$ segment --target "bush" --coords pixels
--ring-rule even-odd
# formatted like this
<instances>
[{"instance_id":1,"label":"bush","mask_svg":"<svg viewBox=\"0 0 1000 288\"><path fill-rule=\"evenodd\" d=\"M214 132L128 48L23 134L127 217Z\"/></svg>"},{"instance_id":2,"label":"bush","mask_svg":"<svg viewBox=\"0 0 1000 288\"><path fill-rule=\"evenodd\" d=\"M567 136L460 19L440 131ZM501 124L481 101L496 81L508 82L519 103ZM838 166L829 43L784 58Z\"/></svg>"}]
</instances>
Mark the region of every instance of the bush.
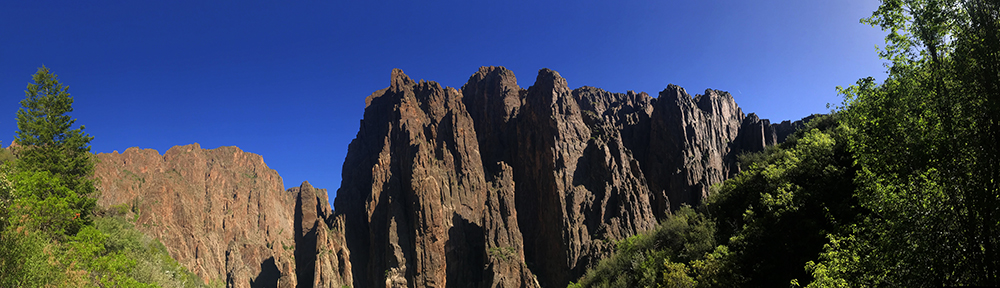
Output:
<instances>
[{"instance_id":1,"label":"bush","mask_svg":"<svg viewBox=\"0 0 1000 288\"><path fill-rule=\"evenodd\" d=\"M702 214L687 206L684 206L651 230L619 241L613 255L601 261L595 268L590 270L576 283L572 283L570 287L651 287L655 286L678 287L694 287L697 283L691 275L697 276L698 270L691 269L688 263L704 258L714 247L714 224Z\"/></svg>"},{"instance_id":2,"label":"bush","mask_svg":"<svg viewBox=\"0 0 1000 288\"><path fill-rule=\"evenodd\" d=\"M141 283L147 283L162 287L204 287L204 282L199 277L192 273L171 257L163 244L157 240L142 233L134 228L134 224L123 215L116 215L97 218L94 223L95 229L108 236L104 240L104 244L108 252L118 254L126 259L130 259L135 262L134 267L125 271L125 275Z\"/></svg>"}]
</instances>

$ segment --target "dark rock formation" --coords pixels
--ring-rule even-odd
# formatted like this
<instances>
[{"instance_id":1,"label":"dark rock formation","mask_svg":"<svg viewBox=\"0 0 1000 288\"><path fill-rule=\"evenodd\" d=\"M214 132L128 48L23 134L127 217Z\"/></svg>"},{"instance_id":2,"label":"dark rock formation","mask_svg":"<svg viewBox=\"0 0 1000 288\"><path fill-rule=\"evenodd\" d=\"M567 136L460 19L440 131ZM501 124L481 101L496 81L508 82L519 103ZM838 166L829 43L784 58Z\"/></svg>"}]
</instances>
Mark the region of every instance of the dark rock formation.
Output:
<instances>
[{"instance_id":1,"label":"dark rock formation","mask_svg":"<svg viewBox=\"0 0 1000 288\"><path fill-rule=\"evenodd\" d=\"M809 121L818 116L818 114L814 114L793 122L788 120L784 120L778 124L773 124L771 125L774 132L777 143L781 143L785 142L787 137L794 133L796 130L801 129L805 127L805 123Z\"/></svg>"},{"instance_id":2,"label":"dark rock formation","mask_svg":"<svg viewBox=\"0 0 1000 288\"><path fill-rule=\"evenodd\" d=\"M367 106L358 136L350 145L344 168L344 181L335 202L338 213L345 215L348 247L353 254L355 284L366 287L397 286L423 287L468 286L536 286L523 261L521 236L513 220L511 172L501 163L496 166L496 174L485 175L474 123L462 102L462 94L453 88L443 88L435 82L415 82L398 70L394 70L390 87L376 92L366 99ZM484 226L494 227L488 231Z\"/></svg>"},{"instance_id":3,"label":"dark rock formation","mask_svg":"<svg viewBox=\"0 0 1000 288\"><path fill-rule=\"evenodd\" d=\"M354 283L362 287L447 287L563 287L611 252L615 241L653 227L657 220L683 204L696 204L708 195L710 186L738 173L737 153L761 150L780 141L777 136L783 129L753 115L746 118L729 93L711 90L691 98L681 87L670 85L655 99L644 93L612 93L588 86L572 90L558 73L543 68L529 89L520 88L512 72L502 67L482 67L459 91L433 82L415 82L398 70L393 70L390 86L366 97L366 110L356 139L351 143L343 170L343 182L335 201L336 211L344 220L347 244L352 254Z\"/></svg>"},{"instance_id":4,"label":"dark rock formation","mask_svg":"<svg viewBox=\"0 0 1000 288\"><path fill-rule=\"evenodd\" d=\"M696 205L708 195L710 186L738 173L737 155L780 143L803 122L773 124L752 114L745 116L729 93L710 89L702 95L690 96L684 89L671 84L655 98L645 93L613 93L589 86L572 90L557 72L542 68L529 89L520 88L513 73L502 67L483 67L459 90L424 81L416 82L398 70L393 70L389 87L369 95L359 132L350 145L343 169L343 182L331 209L325 189L316 189L308 183L284 191L281 178L264 164L262 157L229 146L205 151L196 144L174 147L161 156L156 151L131 148L122 153L99 154L96 169L102 206L129 205L137 216L137 228L163 241L171 255L208 281L222 281L234 287L563 287L611 253L616 241L653 227L658 220L684 204Z\"/></svg>"},{"instance_id":5,"label":"dark rock formation","mask_svg":"<svg viewBox=\"0 0 1000 288\"><path fill-rule=\"evenodd\" d=\"M682 88L671 84L661 92L656 100L651 118L650 139L647 156L643 158L643 167L649 181L649 188L654 194L654 209L660 217L683 204L695 205L707 195L710 185L721 182L735 173L735 152L740 152L733 145L744 117L743 113L729 93L715 90L706 90L705 94L693 98Z\"/></svg>"},{"instance_id":6,"label":"dark rock formation","mask_svg":"<svg viewBox=\"0 0 1000 288\"><path fill-rule=\"evenodd\" d=\"M297 265L295 270L300 287L339 287L352 282L350 253L346 246L343 230L343 216L337 217L333 216L326 189L315 189L307 181L286 191L295 196L296 200L294 213L295 243L294 252Z\"/></svg>"},{"instance_id":7,"label":"dark rock formation","mask_svg":"<svg viewBox=\"0 0 1000 288\"><path fill-rule=\"evenodd\" d=\"M748 151L758 151L763 150L766 146L773 145L776 141L776 137L773 131L774 131L767 119L761 119L753 113L751 113L744 119L739 132L740 138L736 146L739 150Z\"/></svg>"},{"instance_id":8,"label":"dark rock formation","mask_svg":"<svg viewBox=\"0 0 1000 288\"><path fill-rule=\"evenodd\" d=\"M584 122L584 113L565 80L554 71L543 69L524 97L524 104L516 122L517 154L513 160L516 201L520 225L527 241L525 252L529 266L537 275L544 275L540 280L543 286L549 287L562 285L581 274L611 249L611 242L602 240L618 239L650 228L656 221L649 204L649 193L637 162L625 147L612 123L605 123L602 116L593 111L587 111L594 119L593 130Z\"/></svg>"},{"instance_id":9,"label":"dark rock formation","mask_svg":"<svg viewBox=\"0 0 1000 288\"><path fill-rule=\"evenodd\" d=\"M99 153L95 173L101 195L98 201L101 206L128 205L137 217L137 228L161 241L173 257L207 281L223 281L230 287L314 287L338 287L351 284L350 260L343 236L343 218L332 217L325 190L312 188L308 183L285 191L282 180L275 171L267 167L260 155L244 152L235 147L222 147L210 150L201 149L198 144L172 147L163 155L152 149L129 148L123 153Z\"/></svg>"}]
</instances>

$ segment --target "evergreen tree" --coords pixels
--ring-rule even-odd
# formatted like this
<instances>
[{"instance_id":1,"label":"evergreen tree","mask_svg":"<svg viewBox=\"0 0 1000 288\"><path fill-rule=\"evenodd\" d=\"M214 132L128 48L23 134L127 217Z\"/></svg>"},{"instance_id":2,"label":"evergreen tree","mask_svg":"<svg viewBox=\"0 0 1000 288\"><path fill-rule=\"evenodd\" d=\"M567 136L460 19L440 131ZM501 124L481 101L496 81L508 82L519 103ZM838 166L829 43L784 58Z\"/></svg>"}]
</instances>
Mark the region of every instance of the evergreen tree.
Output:
<instances>
[{"instance_id":1,"label":"evergreen tree","mask_svg":"<svg viewBox=\"0 0 1000 288\"><path fill-rule=\"evenodd\" d=\"M72 111L73 99L62 84L57 79L57 75L51 73L47 67L43 66L33 76L34 83L28 84L25 99L21 100L22 107L17 113L17 125L15 153L18 157L15 179L32 180L54 178L49 184L30 185L39 181L16 181L15 186L22 186L24 191L16 191L21 194L21 199L35 199L35 203L49 203L53 197L63 198L65 203L56 203L60 211L67 211L73 214L66 217L71 216L76 224L58 229L71 235L75 233L80 224L89 223L90 215L96 203L94 197L95 190L92 179L93 169L89 143L94 138L83 131L84 125L72 130L75 120L66 114ZM28 210L37 211L41 209Z\"/></svg>"}]
</instances>

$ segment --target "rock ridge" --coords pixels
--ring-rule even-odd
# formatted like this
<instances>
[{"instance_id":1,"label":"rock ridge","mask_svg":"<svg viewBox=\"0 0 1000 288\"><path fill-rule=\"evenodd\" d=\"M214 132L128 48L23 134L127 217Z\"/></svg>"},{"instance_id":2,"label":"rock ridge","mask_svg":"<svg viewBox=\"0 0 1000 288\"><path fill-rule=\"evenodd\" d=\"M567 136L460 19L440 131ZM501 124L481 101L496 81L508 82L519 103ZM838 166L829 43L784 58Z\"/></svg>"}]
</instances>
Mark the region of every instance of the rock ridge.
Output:
<instances>
[{"instance_id":1,"label":"rock ridge","mask_svg":"<svg viewBox=\"0 0 1000 288\"><path fill-rule=\"evenodd\" d=\"M670 84L654 98L643 92L612 93L593 87L569 88L566 79L551 69L540 69L531 87L519 88L514 73L503 67L480 67L460 89L442 87L435 82L414 81L397 68L392 71L389 86L368 96L363 120L345 158L341 187L334 202L337 217L343 217L346 243L352 254L354 283L361 287L440 287L451 286L488 287L562 287L612 252L616 241L651 228L660 219L682 205L696 205L709 194L709 187L740 172L736 155L779 143L797 127L791 123L774 124L753 114L745 115L728 92L709 89L692 97L683 88Z\"/></svg>"},{"instance_id":2,"label":"rock ridge","mask_svg":"<svg viewBox=\"0 0 1000 288\"><path fill-rule=\"evenodd\" d=\"M729 92L709 89L692 97L684 88L671 84L654 97L644 92L614 93L588 86L572 89L558 72L541 68L530 88L519 87L513 71L492 66L477 70L459 90L431 81L415 81L397 68L391 71L389 86L365 97L365 111L356 137L349 145L342 172L343 181L331 208L326 190L313 187L308 181L287 190L277 172L267 167L261 156L232 147L203 149L197 144L173 147L161 155L153 149L128 148L124 153L98 153L95 170L102 207L126 206L140 230L161 240L173 257L207 281L221 282L230 287L564 287L612 252L617 241L651 228L681 205L696 205L711 193L709 187L739 173L738 155L781 143L803 124L803 120L775 123L743 112Z\"/></svg>"}]
</instances>

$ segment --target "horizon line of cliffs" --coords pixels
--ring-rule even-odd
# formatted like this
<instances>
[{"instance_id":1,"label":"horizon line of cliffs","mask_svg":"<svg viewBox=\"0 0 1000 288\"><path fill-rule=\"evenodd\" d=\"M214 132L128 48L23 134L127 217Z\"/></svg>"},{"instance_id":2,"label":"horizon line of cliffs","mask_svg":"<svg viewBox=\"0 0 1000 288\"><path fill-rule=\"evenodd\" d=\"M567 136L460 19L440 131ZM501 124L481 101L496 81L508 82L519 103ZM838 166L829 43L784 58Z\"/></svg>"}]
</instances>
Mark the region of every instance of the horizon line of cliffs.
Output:
<instances>
[{"instance_id":1,"label":"horizon line of cliffs","mask_svg":"<svg viewBox=\"0 0 1000 288\"><path fill-rule=\"evenodd\" d=\"M709 187L739 172L736 155L779 143L803 124L799 121L774 124L753 114L745 115L729 93L710 89L694 97L672 83L655 98L645 93L612 93L593 87L570 88L557 72L542 68L531 88L520 88L513 73L502 67L482 67L459 89L442 87L437 82L415 81L394 68L389 86L368 96L359 132L348 148L340 186L332 210L325 189L314 189L308 182L286 190L279 174L265 165L261 156L232 147L202 149L198 144L175 146L161 155L156 150L131 148L122 153L99 153L96 168L101 206L128 205L139 230L162 241L172 256L208 282L223 282L230 287L444 287L448 284L475 287L563 287L612 252L616 240L642 232L683 204L696 205L708 195Z\"/></svg>"}]
</instances>

